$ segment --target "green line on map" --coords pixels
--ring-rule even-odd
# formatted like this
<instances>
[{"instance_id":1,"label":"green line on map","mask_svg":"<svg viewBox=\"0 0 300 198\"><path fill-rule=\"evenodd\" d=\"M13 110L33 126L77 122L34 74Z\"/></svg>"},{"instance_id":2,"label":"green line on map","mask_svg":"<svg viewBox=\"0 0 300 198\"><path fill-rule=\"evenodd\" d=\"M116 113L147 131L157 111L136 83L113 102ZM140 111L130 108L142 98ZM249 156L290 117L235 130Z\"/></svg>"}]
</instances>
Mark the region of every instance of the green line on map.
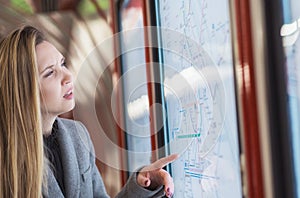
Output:
<instances>
[{"instance_id":1,"label":"green line on map","mask_svg":"<svg viewBox=\"0 0 300 198\"><path fill-rule=\"evenodd\" d=\"M180 139L187 138L193 138L200 137L201 134L199 133L195 134L191 134L179 135L176 137Z\"/></svg>"}]
</instances>

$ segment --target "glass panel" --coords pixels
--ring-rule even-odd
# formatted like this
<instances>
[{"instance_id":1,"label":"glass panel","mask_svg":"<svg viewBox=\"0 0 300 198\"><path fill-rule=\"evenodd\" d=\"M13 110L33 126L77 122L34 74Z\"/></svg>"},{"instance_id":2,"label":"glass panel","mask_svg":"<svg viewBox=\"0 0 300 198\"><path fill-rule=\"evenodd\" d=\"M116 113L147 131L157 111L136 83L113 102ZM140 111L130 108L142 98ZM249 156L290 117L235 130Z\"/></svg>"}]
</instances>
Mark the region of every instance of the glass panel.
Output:
<instances>
[{"instance_id":1,"label":"glass panel","mask_svg":"<svg viewBox=\"0 0 300 198\"><path fill-rule=\"evenodd\" d=\"M129 1L124 1L121 8L120 24L122 33L120 35L121 40L122 60L122 79L124 95L125 119L125 126L128 155L128 163L129 171L133 171L142 166L150 163L151 152L150 135L149 115L148 106L149 106L146 76L145 50L144 47L145 43L144 38L143 25L142 1L133 0Z\"/></svg>"},{"instance_id":2,"label":"glass panel","mask_svg":"<svg viewBox=\"0 0 300 198\"><path fill-rule=\"evenodd\" d=\"M161 44L164 74L164 91L166 106L166 113L168 128L167 134L168 138L167 145L169 153L181 153L181 158L171 165L171 171L176 185L174 197L242 197L242 190L240 170L238 129L233 65L229 9L228 1L222 0L196 0L184 1L164 0L158 1L158 9L160 24Z\"/></svg>"}]
</instances>

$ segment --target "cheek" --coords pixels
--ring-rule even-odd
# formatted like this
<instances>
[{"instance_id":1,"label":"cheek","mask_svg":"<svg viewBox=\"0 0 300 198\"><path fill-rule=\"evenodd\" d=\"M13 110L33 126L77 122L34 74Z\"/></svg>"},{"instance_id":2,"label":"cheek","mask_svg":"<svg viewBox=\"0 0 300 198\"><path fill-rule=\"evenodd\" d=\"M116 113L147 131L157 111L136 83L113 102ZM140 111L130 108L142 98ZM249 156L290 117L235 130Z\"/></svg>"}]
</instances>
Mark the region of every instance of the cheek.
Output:
<instances>
[{"instance_id":1,"label":"cheek","mask_svg":"<svg viewBox=\"0 0 300 198\"><path fill-rule=\"evenodd\" d=\"M58 100L58 90L56 86L50 86L53 84L49 83L44 83L46 84L41 84L40 86L40 90L41 104L43 104L41 105L50 104Z\"/></svg>"}]
</instances>

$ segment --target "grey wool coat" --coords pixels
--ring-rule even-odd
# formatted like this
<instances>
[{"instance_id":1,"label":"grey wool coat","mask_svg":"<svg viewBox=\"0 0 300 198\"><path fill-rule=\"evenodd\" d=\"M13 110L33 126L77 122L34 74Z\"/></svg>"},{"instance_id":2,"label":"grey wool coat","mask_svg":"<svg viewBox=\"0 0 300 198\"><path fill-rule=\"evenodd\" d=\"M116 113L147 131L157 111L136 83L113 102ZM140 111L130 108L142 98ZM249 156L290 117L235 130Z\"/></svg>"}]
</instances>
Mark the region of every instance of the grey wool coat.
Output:
<instances>
[{"instance_id":1,"label":"grey wool coat","mask_svg":"<svg viewBox=\"0 0 300 198\"><path fill-rule=\"evenodd\" d=\"M57 118L58 132L57 137L62 157L62 165L64 172L63 174L65 190L65 196L63 194L60 189L59 185L55 178L51 168L48 168L47 175L47 187L43 187L43 197L50 198L64 198L62 197L73 198L85 198L100 197L107 198L109 197L107 193L101 176L95 164L94 148L88 132L84 125L80 122L61 118ZM118 197L127 197L131 198L140 197L163 197L164 195L163 186L154 191L148 190L138 185L136 181L136 172L130 176L130 177L126 184L117 196Z\"/></svg>"}]
</instances>

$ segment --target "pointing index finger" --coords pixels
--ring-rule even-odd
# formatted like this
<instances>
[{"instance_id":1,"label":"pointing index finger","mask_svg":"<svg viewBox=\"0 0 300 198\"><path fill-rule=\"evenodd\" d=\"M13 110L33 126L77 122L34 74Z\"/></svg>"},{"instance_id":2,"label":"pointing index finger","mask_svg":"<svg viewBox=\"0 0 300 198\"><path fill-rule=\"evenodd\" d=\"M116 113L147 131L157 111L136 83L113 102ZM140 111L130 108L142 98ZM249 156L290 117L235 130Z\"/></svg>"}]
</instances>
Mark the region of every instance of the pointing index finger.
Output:
<instances>
[{"instance_id":1,"label":"pointing index finger","mask_svg":"<svg viewBox=\"0 0 300 198\"><path fill-rule=\"evenodd\" d=\"M154 169L159 169L164 167L170 163L174 161L178 158L179 158L179 154L173 154L168 156L167 156L160 159L154 162L152 165Z\"/></svg>"}]
</instances>

